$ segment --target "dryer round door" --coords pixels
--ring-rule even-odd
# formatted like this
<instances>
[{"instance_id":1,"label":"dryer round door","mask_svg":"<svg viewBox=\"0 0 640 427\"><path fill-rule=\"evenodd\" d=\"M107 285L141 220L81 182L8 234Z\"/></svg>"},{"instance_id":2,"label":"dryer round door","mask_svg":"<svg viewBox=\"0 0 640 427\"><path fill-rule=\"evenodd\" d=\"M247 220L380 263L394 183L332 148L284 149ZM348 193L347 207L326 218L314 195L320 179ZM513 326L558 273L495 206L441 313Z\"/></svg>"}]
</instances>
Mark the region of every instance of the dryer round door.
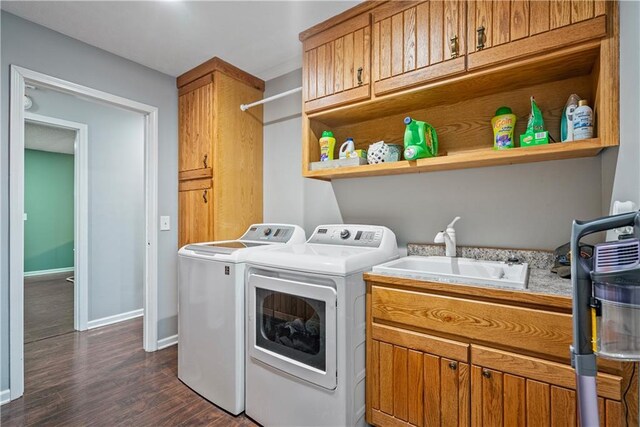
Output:
<instances>
[{"instance_id":1,"label":"dryer round door","mask_svg":"<svg viewBox=\"0 0 640 427\"><path fill-rule=\"evenodd\" d=\"M272 277L251 273L248 278L249 305L248 312L249 356L284 372L328 389L336 389L336 365L337 361L336 336L337 332L336 291L331 287Z\"/></svg>"}]
</instances>

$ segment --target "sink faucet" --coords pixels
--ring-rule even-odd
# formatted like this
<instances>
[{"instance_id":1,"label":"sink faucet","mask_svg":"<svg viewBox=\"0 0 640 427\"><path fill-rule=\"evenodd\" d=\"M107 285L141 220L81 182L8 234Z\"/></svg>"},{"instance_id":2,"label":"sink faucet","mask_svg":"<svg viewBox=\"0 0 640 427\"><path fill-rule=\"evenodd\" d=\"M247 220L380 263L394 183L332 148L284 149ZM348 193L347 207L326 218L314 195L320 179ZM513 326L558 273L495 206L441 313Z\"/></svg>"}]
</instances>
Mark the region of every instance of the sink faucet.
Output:
<instances>
[{"instance_id":1,"label":"sink faucet","mask_svg":"<svg viewBox=\"0 0 640 427\"><path fill-rule=\"evenodd\" d=\"M456 257L456 239L454 225L461 218L458 216L453 219L453 221L447 226L446 230L440 232L435 236L434 243L445 243L445 255L449 257Z\"/></svg>"}]
</instances>

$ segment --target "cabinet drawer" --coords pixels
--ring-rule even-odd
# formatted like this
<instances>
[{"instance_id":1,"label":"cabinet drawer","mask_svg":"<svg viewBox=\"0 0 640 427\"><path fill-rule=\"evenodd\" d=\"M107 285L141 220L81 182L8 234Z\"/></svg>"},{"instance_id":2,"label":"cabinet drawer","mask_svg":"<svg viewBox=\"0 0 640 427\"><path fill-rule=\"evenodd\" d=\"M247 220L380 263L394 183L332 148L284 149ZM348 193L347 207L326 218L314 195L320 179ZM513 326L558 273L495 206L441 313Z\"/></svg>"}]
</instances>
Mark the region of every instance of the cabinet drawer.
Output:
<instances>
[{"instance_id":1,"label":"cabinet drawer","mask_svg":"<svg viewBox=\"0 0 640 427\"><path fill-rule=\"evenodd\" d=\"M493 302L474 301L460 298L389 288L373 285L371 299L371 314L373 322L391 322L438 335L457 337L471 337L476 342L514 349L524 349L528 352L538 355L549 356L557 360L567 360L569 353L569 348L572 338L572 330L571 315L522 307L504 305Z\"/></svg>"}]
</instances>

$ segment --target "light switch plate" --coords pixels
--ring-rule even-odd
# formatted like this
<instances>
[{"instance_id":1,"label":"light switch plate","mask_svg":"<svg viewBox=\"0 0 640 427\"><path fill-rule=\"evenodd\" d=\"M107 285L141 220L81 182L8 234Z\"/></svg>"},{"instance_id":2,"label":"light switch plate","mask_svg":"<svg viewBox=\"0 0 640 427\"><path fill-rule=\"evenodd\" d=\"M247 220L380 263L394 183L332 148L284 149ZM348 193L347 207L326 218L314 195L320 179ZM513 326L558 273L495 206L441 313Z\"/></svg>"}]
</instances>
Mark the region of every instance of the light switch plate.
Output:
<instances>
[{"instance_id":1,"label":"light switch plate","mask_svg":"<svg viewBox=\"0 0 640 427\"><path fill-rule=\"evenodd\" d=\"M168 216L161 216L160 219L160 230L162 231L166 231L170 230L170 217Z\"/></svg>"},{"instance_id":2,"label":"light switch plate","mask_svg":"<svg viewBox=\"0 0 640 427\"><path fill-rule=\"evenodd\" d=\"M27 221L28 217L27 213L23 213L23 221Z\"/></svg>"}]
</instances>

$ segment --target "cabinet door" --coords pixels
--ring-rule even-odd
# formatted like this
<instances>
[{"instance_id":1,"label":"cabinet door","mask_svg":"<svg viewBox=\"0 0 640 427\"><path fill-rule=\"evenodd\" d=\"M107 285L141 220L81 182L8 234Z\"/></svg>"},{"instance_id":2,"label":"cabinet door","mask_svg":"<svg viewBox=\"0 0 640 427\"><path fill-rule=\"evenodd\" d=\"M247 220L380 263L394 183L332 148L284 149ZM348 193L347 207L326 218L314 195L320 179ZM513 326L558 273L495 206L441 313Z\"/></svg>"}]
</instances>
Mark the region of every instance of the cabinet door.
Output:
<instances>
[{"instance_id":1,"label":"cabinet door","mask_svg":"<svg viewBox=\"0 0 640 427\"><path fill-rule=\"evenodd\" d=\"M371 27L369 14L363 14L358 16L333 27L306 40L303 45L303 98L305 102L305 112L312 112L370 98L370 65L371 61L370 48L371 43L370 38Z\"/></svg>"},{"instance_id":2,"label":"cabinet door","mask_svg":"<svg viewBox=\"0 0 640 427\"><path fill-rule=\"evenodd\" d=\"M179 228L178 232L179 242L179 247L191 243L211 241L214 239L213 232L213 204L210 178L202 180L182 181L179 185Z\"/></svg>"},{"instance_id":3,"label":"cabinet door","mask_svg":"<svg viewBox=\"0 0 640 427\"><path fill-rule=\"evenodd\" d=\"M209 75L209 83L183 94L179 96L179 172L211 167L212 161L213 119L213 84Z\"/></svg>"},{"instance_id":4,"label":"cabinet door","mask_svg":"<svg viewBox=\"0 0 640 427\"><path fill-rule=\"evenodd\" d=\"M579 418L575 382L575 373L570 366L500 351L472 346L471 357L474 364L471 367L471 421L473 426L576 426ZM598 383L600 426L617 426L623 423L622 402L618 399L623 397L619 377L599 373Z\"/></svg>"},{"instance_id":5,"label":"cabinet door","mask_svg":"<svg viewBox=\"0 0 640 427\"><path fill-rule=\"evenodd\" d=\"M467 67L471 69L497 64L508 60L544 52L603 37L607 34L605 21L606 2L602 0L470 0L468 4L468 33L467 37L469 53Z\"/></svg>"},{"instance_id":6,"label":"cabinet door","mask_svg":"<svg viewBox=\"0 0 640 427\"><path fill-rule=\"evenodd\" d=\"M376 325L371 329L373 337L370 344L367 369L367 394L369 422L375 425L389 425L399 421L417 426L468 426L470 417L469 395L470 379L469 364L465 363L468 345L390 327ZM456 359L442 355L460 356Z\"/></svg>"},{"instance_id":7,"label":"cabinet door","mask_svg":"<svg viewBox=\"0 0 640 427\"><path fill-rule=\"evenodd\" d=\"M430 0L419 2L390 2L376 9L373 14L373 41L372 68L374 87L374 93L378 95L441 78L465 71L466 35L466 15L465 0Z\"/></svg>"}]
</instances>

